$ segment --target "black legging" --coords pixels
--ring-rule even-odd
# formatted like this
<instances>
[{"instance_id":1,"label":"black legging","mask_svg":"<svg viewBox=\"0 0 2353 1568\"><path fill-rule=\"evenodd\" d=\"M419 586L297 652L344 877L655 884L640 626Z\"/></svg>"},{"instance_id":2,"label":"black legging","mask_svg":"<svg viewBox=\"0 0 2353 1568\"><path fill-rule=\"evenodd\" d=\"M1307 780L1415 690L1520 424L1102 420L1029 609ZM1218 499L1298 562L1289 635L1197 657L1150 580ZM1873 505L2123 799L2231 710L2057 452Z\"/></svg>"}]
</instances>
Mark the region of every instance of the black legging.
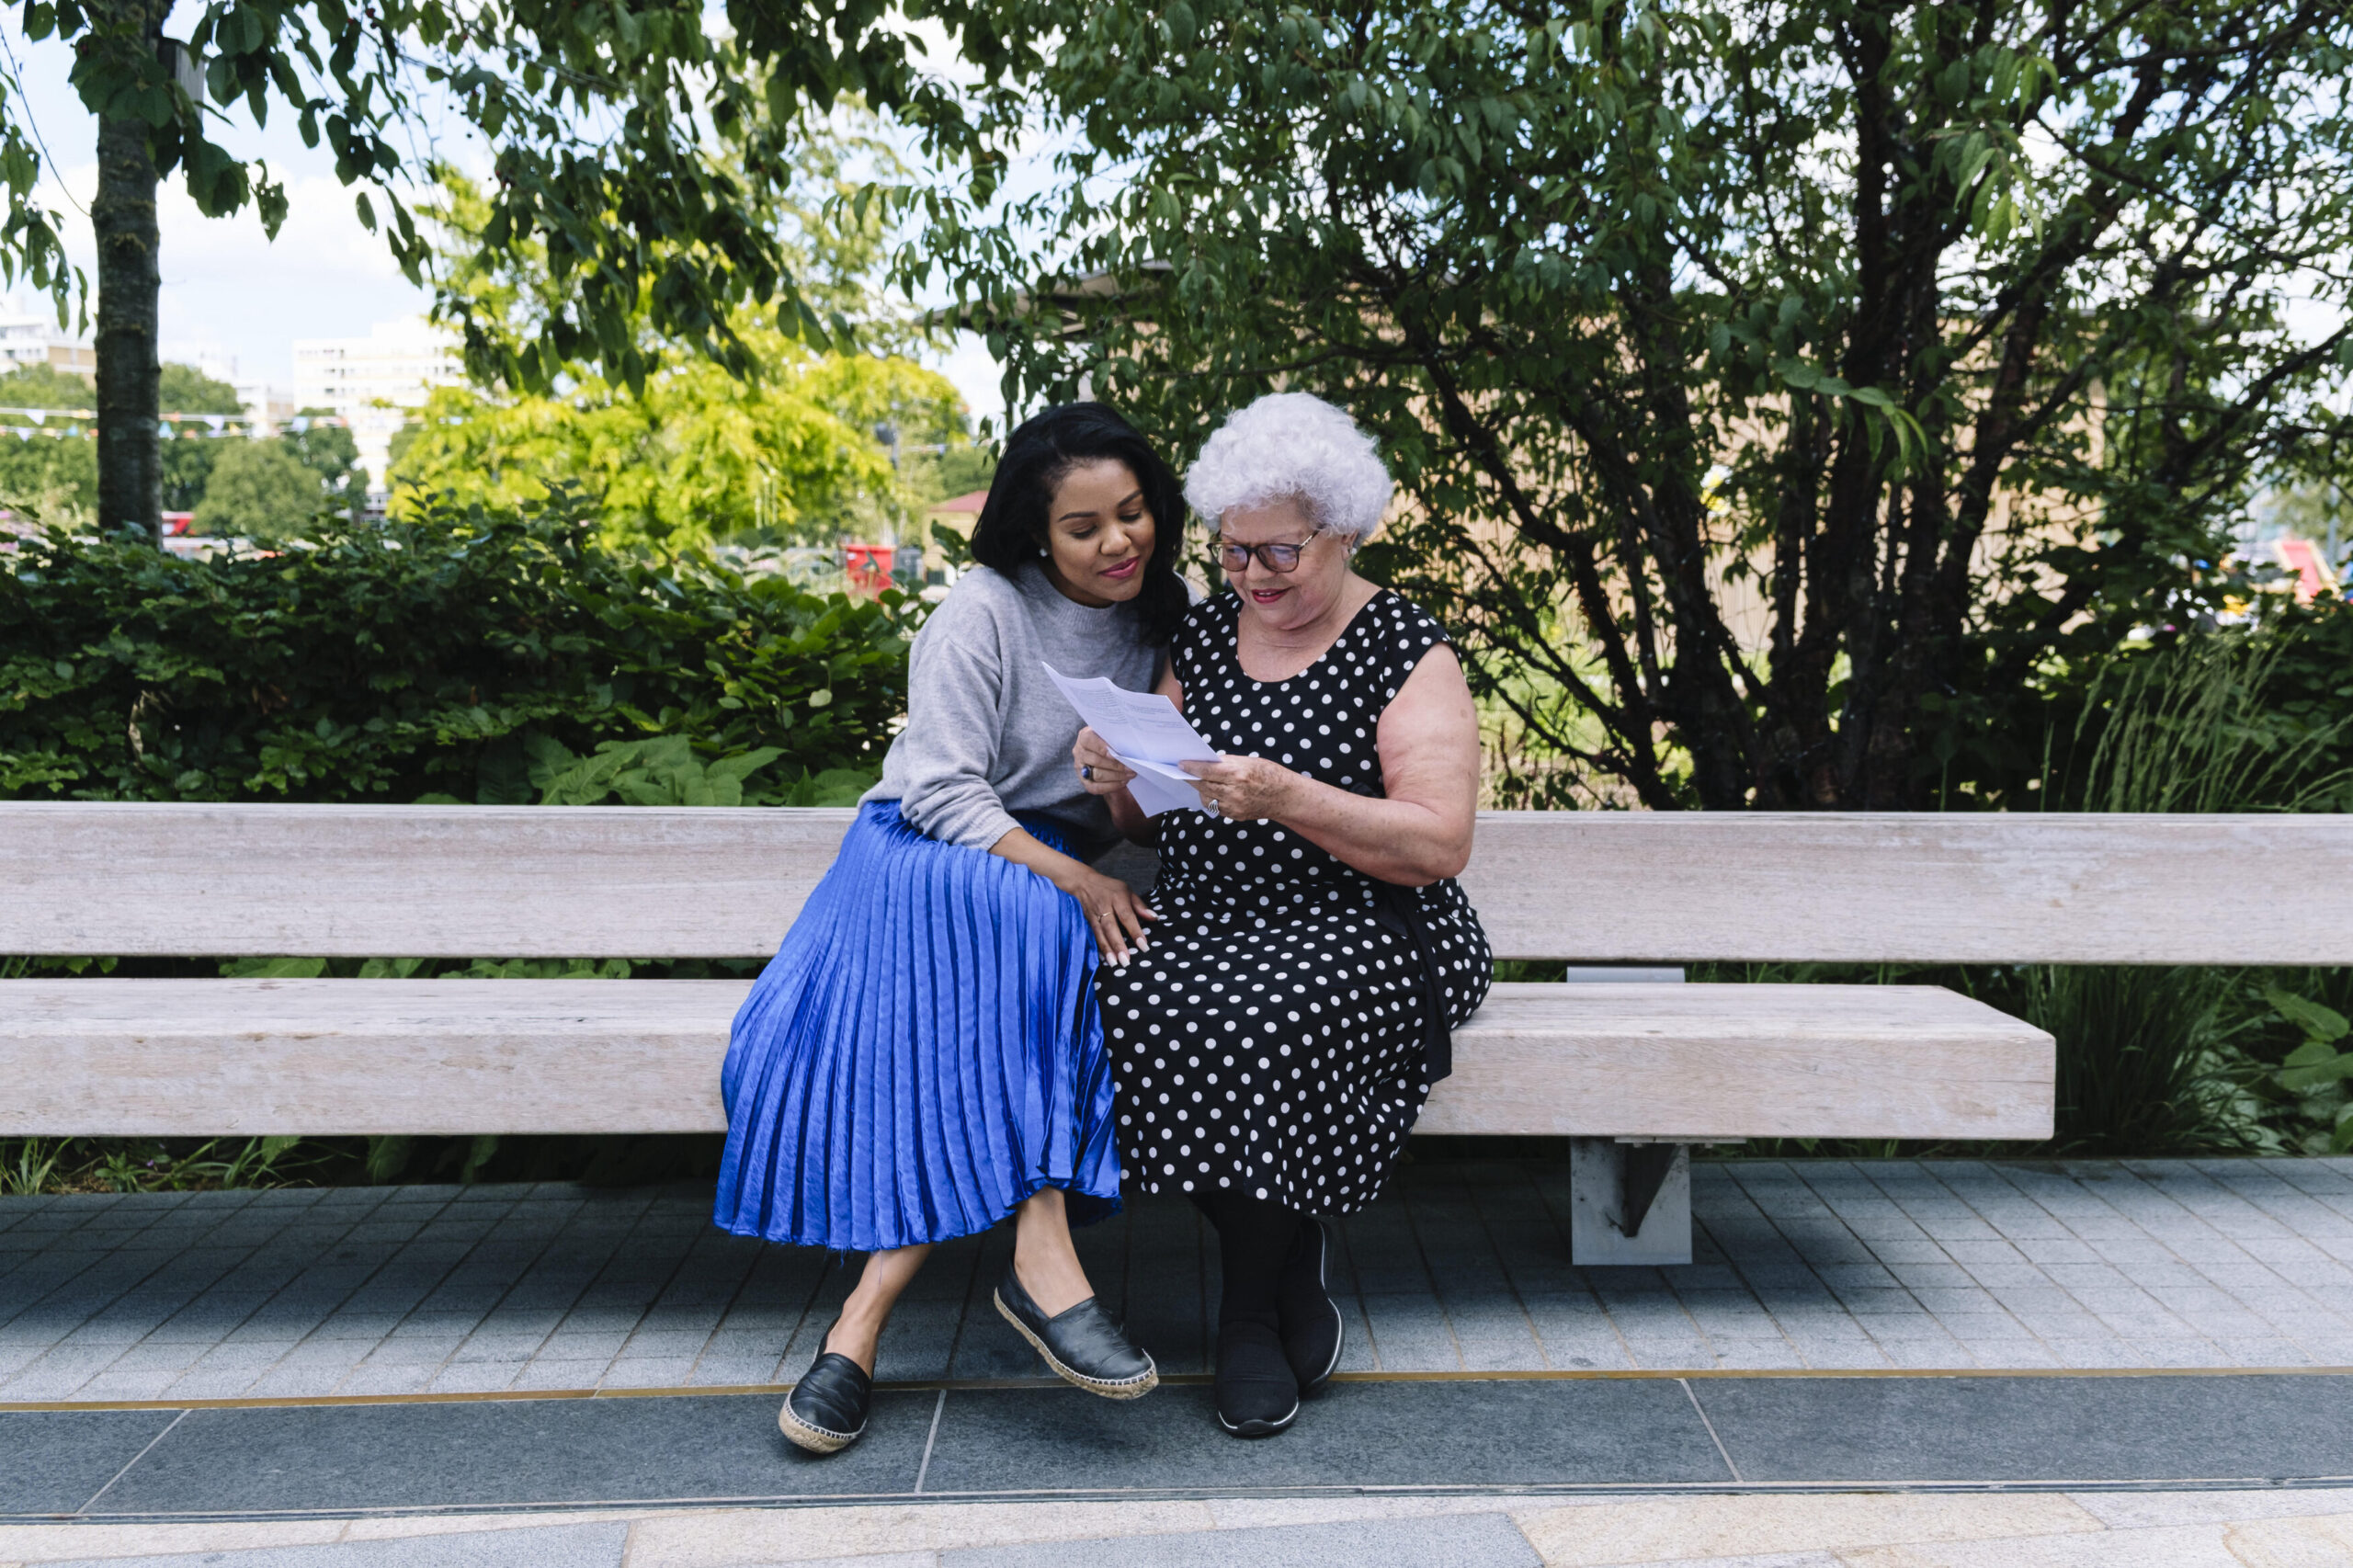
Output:
<instances>
[{"instance_id":1,"label":"black legging","mask_svg":"<svg viewBox=\"0 0 2353 1568\"><path fill-rule=\"evenodd\" d=\"M1280 1272L1299 1235L1302 1215L1273 1201L1250 1198L1226 1191L1205 1193L1189 1194L1193 1203L1211 1222L1218 1232L1222 1278L1220 1326L1237 1322L1257 1322L1273 1330L1279 1326L1279 1284Z\"/></svg>"}]
</instances>

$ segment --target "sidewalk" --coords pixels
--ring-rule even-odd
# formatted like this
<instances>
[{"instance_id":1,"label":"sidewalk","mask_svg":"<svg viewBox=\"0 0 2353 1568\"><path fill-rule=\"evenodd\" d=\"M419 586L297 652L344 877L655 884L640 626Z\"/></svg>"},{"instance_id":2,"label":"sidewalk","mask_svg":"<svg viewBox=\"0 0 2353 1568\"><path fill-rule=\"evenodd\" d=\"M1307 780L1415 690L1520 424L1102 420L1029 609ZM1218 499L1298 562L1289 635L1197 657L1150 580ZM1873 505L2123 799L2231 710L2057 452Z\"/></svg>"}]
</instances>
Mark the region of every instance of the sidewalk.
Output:
<instances>
[{"instance_id":1,"label":"sidewalk","mask_svg":"<svg viewBox=\"0 0 2353 1568\"><path fill-rule=\"evenodd\" d=\"M0 1526L0 1562L151 1568L741 1568L790 1563L801 1568L2333 1568L2353 1559L2353 1490L1954 1496L1861 1495L1540 1501L1509 1498L1005 1505L676 1513L142 1525Z\"/></svg>"},{"instance_id":2,"label":"sidewalk","mask_svg":"<svg viewBox=\"0 0 2353 1568\"><path fill-rule=\"evenodd\" d=\"M1345 1224L1334 1272L1351 1335L1342 1378L1282 1439L1242 1445L1214 1431L1206 1401L1214 1253L1188 1206L1154 1201L1081 1234L1091 1277L1169 1375L1170 1387L1134 1406L1095 1402L1052 1382L988 1304L1006 1238L944 1246L885 1339L872 1431L844 1456L811 1462L776 1437L772 1414L848 1281L820 1255L752 1246L710 1230L701 1191L518 1187L0 1200L0 1564L229 1551L228 1568L439 1568L462 1562L1045 1564L1734 1562L1746 1568L1855 1564L2353 1562L2353 1160L2006 1164L1971 1161L1705 1165L1694 1170L1699 1262L1667 1271L1568 1267L1563 1176L1546 1164L1415 1164L1390 1199Z\"/></svg>"},{"instance_id":3,"label":"sidewalk","mask_svg":"<svg viewBox=\"0 0 2353 1568\"><path fill-rule=\"evenodd\" d=\"M1407 1168L1400 1194L1344 1224L1333 1275L1350 1323L1344 1370L1378 1373L1759 1369L2188 1369L2353 1366L2353 1159L2013 1165L1965 1162L1701 1165L1695 1168L1696 1263L1678 1269L1577 1269L1567 1265L1565 1175L1552 1165L1425 1164ZM756 1246L712 1231L701 1190L506 1186L0 1199L0 1404L780 1385L804 1366L848 1281L821 1253ZM1207 1371L1215 1256L1189 1206L1154 1200L1079 1235L1092 1278L1170 1374ZM1040 1369L988 1303L1010 1242L1005 1233L941 1248L893 1323L877 1372L886 1383L1032 1377Z\"/></svg>"}]
</instances>

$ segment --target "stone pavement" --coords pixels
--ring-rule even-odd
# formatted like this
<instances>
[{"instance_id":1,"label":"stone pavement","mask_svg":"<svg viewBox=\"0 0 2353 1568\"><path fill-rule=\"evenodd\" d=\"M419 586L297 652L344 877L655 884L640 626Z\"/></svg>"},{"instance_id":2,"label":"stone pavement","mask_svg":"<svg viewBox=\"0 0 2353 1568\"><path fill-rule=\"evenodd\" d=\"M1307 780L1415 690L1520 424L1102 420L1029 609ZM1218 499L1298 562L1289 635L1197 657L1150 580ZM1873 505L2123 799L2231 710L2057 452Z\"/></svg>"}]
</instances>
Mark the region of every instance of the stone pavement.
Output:
<instances>
[{"instance_id":1,"label":"stone pavement","mask_svg":"<svg viewBox=\"0 0 2353 1568\"><path fill-rule=\"evenodd\" d=\"M1585 1499L1482 1497L932 1506L512 1517L484 1515L343 1520L0 1527L0 1566L83 1564L110 1568L745 1568L791 1563L803 1568L2337 1568L2353 1559L2353 1490L1970 1495L1859 1494Z\"/></svg>"},{"instance_id":2,"label":"stone pavement","mask_svg":"<svg viewBox=\"0 0 2353 1568\"><path fill-rule=\"evenodd\" d=\"M1567 1263L1564 1180L1552 1164L1426 1159L1409 1167L1392 1197L1343 1226L1334 1278L1351 1326L1346 1374L1279 1440L1241 1445L1216 1433L1206 1406L1214 1249L1188 1206L1151 1201L1081 1235L1091 1276L1171 1377L1152 1400L1118 1406L1054 1384L988 1305L1007 1236L944 1246L885 1341L872 1430L847 1454L814 1461L781 1444L772 1415L848 1282L823 1256L749 1245L710 1231L702 1190L501 1187L0 1200L0 1562L245 1568L750 1568L756 1563L911 1568L1162 1568L1705 1564L1711 1568L1967 1568L2353 1564L2353 1161L1720 1163L1696 1168L1697 1262L1673 1270L1579 1269Z\"/></svg>"},{"instance_id":3,"label":"stone pavement","mask_svg":"<svg viewBox=\"0 0 2353 1568\"><path fill-rule=\"evenodd\" d=\"M1552 1164L1430 1162L1408 1166L1396 1195L1342 1225L1333 1278L1350 1325L1343 1370L1366 1374L2353 1367L2353 1160L1719 1163L1694 1167L1695 1264L1677 1269L1576 1268L1567 1262L1565 1173ZM755 1246L710 1229L705 1191L502 1185L0 1199L0 1406L779 1386L804 1366L849 1279L821 1253ZM1206 1372L1217 1283L1213 1248L1189 1207L1155 1199L1080 1234L1091 1278L1171 1375ZM1009 1233L943 1246L894 1320L877 1370L883 1381L924 1385L1033 1379L1040 1368L989 1305Z\"/></svg>"}]
</instances>

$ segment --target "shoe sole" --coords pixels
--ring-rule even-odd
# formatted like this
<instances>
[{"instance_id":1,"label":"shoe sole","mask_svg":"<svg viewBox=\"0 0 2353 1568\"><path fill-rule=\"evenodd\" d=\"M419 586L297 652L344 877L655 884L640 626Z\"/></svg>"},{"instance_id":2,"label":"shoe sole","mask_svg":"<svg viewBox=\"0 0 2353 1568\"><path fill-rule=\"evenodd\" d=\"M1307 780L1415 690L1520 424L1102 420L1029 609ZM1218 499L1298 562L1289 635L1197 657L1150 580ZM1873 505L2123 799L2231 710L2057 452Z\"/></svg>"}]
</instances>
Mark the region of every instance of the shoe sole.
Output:
<instances>
[{"instance_id":1,"label":"shoe sole","mask_svg":"<svg viewBox=\"0 0 2353 1568\"><path fill-rule=\"evenodd\" d=\"M1140 1398L1155 1389L1158 1381L1156 1364L1151 1365L1139 1378L1118 1381L1106 1381L1083 1374L1063 1363L1043 1342L1006 1304L1000 1292L993 1290L992 1299L1001 1316L1029 1342L1055 1374L1074 1386L1104 1398L1124 1401Z\"/></svg>"},{"instance_id":2,"label":"shoe sole","mask_svg":"<svg viewBox=\"0 0 2353 1568\"><path fill-rule=\"evenodd\" d=\"M1299 1404L1295 1402L1290 1411L1279 1420L1272 1422L1251 1420L1237 1424L1229 1422L1221 1411L1217 1416L1220 1426L1230 1435L1243 1438L1259 1438L1279 1435L1294 1423L1299 1413Z\"/></svg>"},{"instance_id":3,"label":"shoe sole","mask_svg":"<svg viewBox=\"0 0 2353 1568\"><path fill-rule=\"evenodd\" d=\"M840 1451L862 1437L863 1426L857 1432L846 1435L817 1427L801 1420L793 1415L789 1403L779 1409L779 1426L784 1437L798 1447L813 1454L827 1455Z\"/></svg>"}]
</instances>

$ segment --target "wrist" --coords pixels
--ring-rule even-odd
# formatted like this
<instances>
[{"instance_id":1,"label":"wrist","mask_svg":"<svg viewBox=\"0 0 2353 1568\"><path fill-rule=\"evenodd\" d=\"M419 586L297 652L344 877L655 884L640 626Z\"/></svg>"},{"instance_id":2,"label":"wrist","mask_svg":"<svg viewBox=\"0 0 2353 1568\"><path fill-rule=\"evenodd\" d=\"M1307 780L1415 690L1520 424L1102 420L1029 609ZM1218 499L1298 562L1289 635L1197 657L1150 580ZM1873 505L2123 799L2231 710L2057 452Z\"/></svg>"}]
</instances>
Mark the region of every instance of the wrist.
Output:
<instances>
[{"instance_id":1,"label":"wrist","mask_svg":"<svg viewBox=\"0 0 2353 1568\"><path fill-rule=\"evenodd\" d=\"M1276 810L1268 814L1277 820L1288 820L1296 816L1305 802L1307 792L1312 781L1303 775L1286 769L1276 791Z\"/></svg>"}]
</instances>

